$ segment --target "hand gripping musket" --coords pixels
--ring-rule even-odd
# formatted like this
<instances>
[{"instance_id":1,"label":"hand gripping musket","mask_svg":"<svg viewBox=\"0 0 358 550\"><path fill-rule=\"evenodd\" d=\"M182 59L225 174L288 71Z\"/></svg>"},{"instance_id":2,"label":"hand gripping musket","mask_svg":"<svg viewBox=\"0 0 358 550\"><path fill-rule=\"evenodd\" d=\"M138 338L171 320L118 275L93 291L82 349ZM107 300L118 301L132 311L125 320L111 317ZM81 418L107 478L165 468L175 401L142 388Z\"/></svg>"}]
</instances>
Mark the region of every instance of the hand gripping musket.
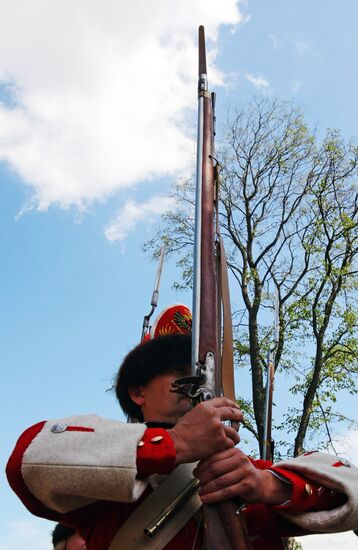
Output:
<instances>
[{"instance_id":1,"label":"hand gripping musket","mask_svg":"<svg viewBox=\"0 0 358 550\"><path fill-rule=\"evenodd\" d=\"M143 340L150 329L149 325L150 319L152 316L158 303L160 282L162 271L165 253L165 245L161 249L156 277L153 291L150 306L151 304L151 310L148 314L144 316L141 337L141 342Z\"/></svg>"},{"instance_id":2,"label":"hand gripping musket","mask_svg":"<svg viewBox=\"0 0 358 550\"><path fill-rule=\"evenodd\" d=\"M214 116L215 95L208 92L205 45L204 27L199 27L199 71L198 104L197 161L196 188L193 288L192 372L190 376L174 382L175 391L188 394L195 405L202 401L223 395L235 400L233 376L232 322L228 292L226 261L219 232L217 191L218 179L218 167L214 155ZM240 513L240 504L228 501L213 505L203 505L206 550L241 550L249 548L244 525ZM221 354L221 309L223 309L223 349ZM220 291L220 282L226 288L226 292Z\"/></svg>"},{"instance_id":3,"label":"hand gripping musket","mask_svg":"<svg viewBox=\"0 0 358 550\"><path fill-rule=\"evenodd\" d=\"M279 337L279 323L278 292L276 288L275 295L275 301L274 312L275 316L274 335L274 342L268 351L267 356L267 374L265 394L264 424L263 443L263 449L262 458L265 460L269 460L273 461L274 449L274 442L272 438L272 418L273 396L274 387L275 365L275 353L277 348Z\"/></svg>"}]
</instances>

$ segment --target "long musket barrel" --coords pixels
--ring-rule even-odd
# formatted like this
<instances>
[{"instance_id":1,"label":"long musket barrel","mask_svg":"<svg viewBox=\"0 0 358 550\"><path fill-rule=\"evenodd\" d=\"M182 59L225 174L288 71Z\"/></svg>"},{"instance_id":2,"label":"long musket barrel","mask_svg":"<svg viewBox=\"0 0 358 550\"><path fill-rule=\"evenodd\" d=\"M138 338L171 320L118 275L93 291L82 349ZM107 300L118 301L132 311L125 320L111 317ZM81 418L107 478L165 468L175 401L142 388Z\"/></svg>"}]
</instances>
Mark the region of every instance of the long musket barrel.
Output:
<instances>
[{"instance_id":1,"label":"long musket barrel","mask_svg":"<svg viewBox=\"0 0 358 550\"><path fill-rule=\"evenodd\" d=\"M221 396L223 392L221 377L221 301L224 309L227 313L229 301L227 279L226 261L223 257L223 247L218 233L217 194L218 179L216 165L214 168L214 120L213 105L216 96L209 93L207 80L204 26L199 28L199 68L198 103L197 160L195 218L195 232L193 278L193 316L191 376L182 378L173 382L174 391L190 396L194 406L202 401ZM249 546L245 526L240 515L241 503L225 501L214 505L203 505L205 544L206 550L247 550ZM225 374L226 383L231 378L231 391L233 395L232 343L228 346L229 339L224 336ZM231 327L231 314L224 319L224 328ZM225 287L225 293L220 290L219 286ZM220 275L218 271L219 262L221 267Z\"/></svg>"},{"instance_id":2,"label":"long musket barrel","mask_svg":"<svg viewBox=\"0 0 358 550\"><path fill-rule=\"evenodd\" d=\"M208 91L204 26L199 28L199 66L198 101L197 160L194 263L193 270L194 287L193 298L192 377L196 377L200 380L195 392L192 390L193 403L222 395L220 368L220 344L221 336L219 296L219 276L217 272L216 229L219 221L215 217L215 203L217 195L214 166L214 122L213 103L216 99ZM246 550L248 546L245 529L238 515L238 505L227 501L214 506L210 505L203 505L205 537L206 550Z\"/></svg>"},{"instance_id":3,"label":"long musket barrel","mask_svg":"<svg viewBox=\"0 0 358 550\"><path fill-rule=\"evenodd\" d=\"M217 279L215 271L215 230L213 214L214 196L213 138L213 119L212 98L208 91L204 27L200 26L199 31L199 65L198 98L197 158L196 185L195 220L193 280L193 322L192 345L192 377L198 373L198 364L202 366L206 365L208 361L218 365L218 342ZM214 369L205 369L205 379L201 385L201 395L199 400L212 398L217 394L215 385L217 381L213 375Z\"/></svg>"},{"instance_id":4,"label":"long musket barrel","mask_svg":"<svg viewBox=\"0 0 358 550\"><path fill-rule=\"evenodd\" d=\"M199 27L199 71L198 94L198 111L197 134L197 151L196 174L196 191L195 214L194 251L193 274L193 296L192 313L193 317L192 322L192 375L196 376L197 365L199 358L200 324L201 283L201 252L202 208L202 184L203 162L204 115L204 97L203 93L207 91L206 63L204 27Z\"/></svg>"}]
</instances>

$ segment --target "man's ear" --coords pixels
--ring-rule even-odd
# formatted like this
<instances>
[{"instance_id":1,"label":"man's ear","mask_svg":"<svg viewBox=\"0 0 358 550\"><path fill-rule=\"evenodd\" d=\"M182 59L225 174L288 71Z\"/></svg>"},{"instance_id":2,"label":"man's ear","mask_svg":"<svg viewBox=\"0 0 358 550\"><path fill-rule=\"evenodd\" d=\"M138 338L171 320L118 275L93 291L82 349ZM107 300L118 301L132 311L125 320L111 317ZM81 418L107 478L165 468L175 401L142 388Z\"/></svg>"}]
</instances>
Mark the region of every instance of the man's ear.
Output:
<instances>
[{"instance_id":1,"label":"man's ear","mask_svg":"<svg viewBox=\"0 0 358 550\"><path fill-rule=\"evenodd\" d=\"M130 397L134 403L135 403L139 406L141 406L144 404L145 400L143 389L143 386L134 386L130 388L129 388L128 392Z\"/></svg>"}]
</instances>

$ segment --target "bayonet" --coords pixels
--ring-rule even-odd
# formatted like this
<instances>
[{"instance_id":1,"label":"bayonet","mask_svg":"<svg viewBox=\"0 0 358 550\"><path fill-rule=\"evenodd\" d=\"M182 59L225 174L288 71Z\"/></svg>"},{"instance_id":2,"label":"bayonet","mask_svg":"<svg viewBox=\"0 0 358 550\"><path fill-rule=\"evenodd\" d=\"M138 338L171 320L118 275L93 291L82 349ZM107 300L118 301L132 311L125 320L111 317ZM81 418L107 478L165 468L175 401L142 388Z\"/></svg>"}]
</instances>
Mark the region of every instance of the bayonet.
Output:
<instances>
[{"instance_id":1,"label":"bayonet","mask_svg":"<svg viewBox=\"0 0 358 550\"><path fill-rule=\"evenodd\" d=\"M149 324L152 316L156 308L158 303L160 282L161 278L164 259L165 253L165 246L162 246L158 262L158 266L152 296L150 304L151 308L150 312L146 315L144 317L143 321L141 337L141 342L145 337L150 329Z\"/></svg>"}]
</instances>

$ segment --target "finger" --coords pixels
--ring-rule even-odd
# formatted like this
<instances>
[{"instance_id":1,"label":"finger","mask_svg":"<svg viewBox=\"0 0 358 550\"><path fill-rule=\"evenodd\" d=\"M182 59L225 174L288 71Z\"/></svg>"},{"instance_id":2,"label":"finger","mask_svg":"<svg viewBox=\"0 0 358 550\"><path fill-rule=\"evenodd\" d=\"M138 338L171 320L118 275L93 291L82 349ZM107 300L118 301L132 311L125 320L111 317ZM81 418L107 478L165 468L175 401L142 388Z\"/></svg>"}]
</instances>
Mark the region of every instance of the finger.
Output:
<instances>
[{"instance_id":1,"label":"finger","mask_svg":"<svg viewBox=\"0 0 358 550\"><path fill-rule=\"evenodd\" d=\"M231 472L237 472L242 471L237 466L236 461L234 457L230 457L219 461L214 462L205 469L201 471L195 472L195 476L200 480L201 487L205 485L211 481ZM243 475L240 474L240 479ZM239 475L238 473L234 475Z\"/></svg>"},{"instance_id":2,"label":"finger","mask_svg":"<svg viewBox=\"0 0 358 550\"><path fill-rule=\"evenodd\" d=\"M239 432L240 426L241 425L240 422L232 421L232 427L238 432Z\"/></svg>"},{"instance_id":3,"label":"finger","mask_svg":"<svg viewBox=\"0 0 358 550\"><path fill-rule=\"evenodd\" d=\"M232 407L233 406L218 407L217 411L222 421L228 420L238 422L243 422L243 415L241 409Z\"/></svg>"},{"instance_id":4,"label":"finger","mask_svg":"<svg viewBox=\"0 0 358 550\"><path fill-rule=\"evenodd\" d=\"M213 503L220 502L241 496L240 491L240 483L236 483L238 484L231 485L215 491L201 495L199 495L203 503Z\"/></svg>"},{"instance_id":5,"label":"finger","mask_svg":"<svg viewBox=\"0 0 358 550\"><path fill-rule=\"evenodd\" d=\"M199 496L214 493L235 485L235 486L242 482L244 477L243 473L239 470L233 470L235 471L230 471L220 476L215 478L201 486L199 492Z\"/></svg>"},{"instance_id":6,"label":"finger","mask_svg":"<svg viewBox=\"0 0 358 550\"><path fill-rule=\"evenodd\" d=\"M211 402L212 406L219 407L232 407L232 408L241 410L239 405L236 402L224 397L218 397L208 401L206 401L206 403Z\"/></svg>"},{"instance_id":7,"label":"finger","mask_svg":"<svg viewBox=\"0 0 358 550\"><path fill-rule=\"evenodd\" d=\"M201 460L196 467L194 471L196 476L198 477L203 474L204 471L208 469L215 471L215 463L220 461L229 459L237 454L235 452L240 450L233 448L229 448L231 449L226 449L218 452L205 459Z\"/></svg>"},{"instance_id":8,"label":"finger","mask_svg":"<svg viewBox=\"0 0 358 550\"><path fill-rule=\"evenodd\" d=\"M240 437L236 430L233 427L229 426L224 426L224 430L226 434L227 437L231 439L234 443L236 446L240 441Z\"/></svg>"}]
</instances>

